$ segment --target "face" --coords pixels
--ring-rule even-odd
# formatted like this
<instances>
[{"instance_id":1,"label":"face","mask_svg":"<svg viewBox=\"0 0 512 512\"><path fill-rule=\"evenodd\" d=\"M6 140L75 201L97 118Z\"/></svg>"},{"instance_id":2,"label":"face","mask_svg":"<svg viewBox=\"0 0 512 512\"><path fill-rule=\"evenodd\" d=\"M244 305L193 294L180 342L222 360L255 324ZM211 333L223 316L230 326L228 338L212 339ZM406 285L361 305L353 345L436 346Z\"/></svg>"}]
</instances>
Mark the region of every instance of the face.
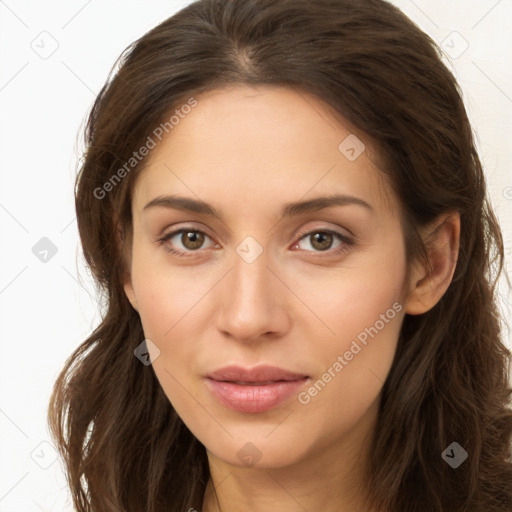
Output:
<instances>
[{"instance_id":1,"label":"face","mask_svg":"<svg viewBox=\"0 0 512 512\"><path fill-rule=\"evenodd\" d=\"M152 152L134 190L131 275L125 285L126 294L140 315L146 339L152 342L153 368L166 395L183 421L211 454L234 466L246 465L250 459L261 467L287 466L344 441L376 408L381 390L391 366L404 313L405 251L397 200L373 162L368 139L332 116L326 105L314 97L285 88L240 86L204 93ZM339 201L322 204L315 200L336 195Z\"/></svg>"}]
</instances>

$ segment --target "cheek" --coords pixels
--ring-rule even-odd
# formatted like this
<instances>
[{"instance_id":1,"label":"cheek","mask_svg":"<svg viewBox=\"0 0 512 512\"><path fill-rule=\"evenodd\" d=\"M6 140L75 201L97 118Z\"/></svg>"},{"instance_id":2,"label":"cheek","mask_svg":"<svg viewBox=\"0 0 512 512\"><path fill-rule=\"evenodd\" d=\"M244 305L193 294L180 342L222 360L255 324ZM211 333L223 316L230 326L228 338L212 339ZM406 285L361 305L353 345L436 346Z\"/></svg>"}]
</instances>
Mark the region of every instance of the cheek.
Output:
<instances>
[{"instance_id":1,"label":"cheek","mask_svg":"<svg viewBox=\"0 0 512 512\"><path fill-rule=\"evenodd\" d=\"M326 348L343 349L346 343L368 328L379 322L377 326L382 330L381 315L392 309L384 319L386 327L391 323L386 320L395 319L398 307L392 308L393 304L403 302L403 287L406 271L406 262L405 255L398 241L395 246L391 244L386 248L379 251L371 250L351 260L347 265L329 269L315 269L301 273L300 279L295 279L294 290L299 297L303 297L306 308L302 308L309 324L316 327L317 339L323 340L322 345ZM312 312L314 316L309 315L308 310ZM289 281L293 280L290 274Z\"/></svg>"},{"instance_id":2,"label":"cheek","mask_svg":"<svg viewBox=\"0 0 512 512\"><path fill-rule=\"evenodd\" d=\"M397 251L393 258L386 258L373 264L337 274L335 279L316 280L316 285L323 285L323 293L305 283L304 293L308 292L309 303L323 323L316 322L317 329L310 331L310 337L315 340L309 355L312 361L316 361L314 382L299 398L299 402L322 415L335 418L333 425L350 427L378 397L392 364L404 314L402 287L405 276L405 257Z\"/></svg>"},{"instance_id":3,"label":"cheek","mask_svg":"<svg viewBox=\"0 0 512 512\"><path fill-rule=\"evenodd\" d=\"M145 337L153 342L159 348L159 356L153 366L165 392L174 401L183 390L171 375L184 385L194 374L190 370L195 368L195 363L200 353L199 341L204 339L204 329L211 317L211 310L206 311L213 295L212 290L219 279L219 270L212 270L212 266L181 266L173 263L164 248L140 250L134 254L132 269L132 282L137 299L138 309Z\"/></svg>"},{"instance_id":4,"label":"cheek","mask_svg":"<svg viewBox=\"0 0 512 512\"><path fill-rule=\"evenodd\" d=\"M175 409L181 417L191 418L196 416L197 403L191 398L192 385L191 380L193 374L190 370L195 368L194 364L198 350L196 341L201 337L194 317L200 309L201 302L210 287L189 277L189 272L178 269L169 268L156 271L156 266L152 270L142 266L140 273L133 272L140 316L145 338L150 340L159 348L158 357L152 360L152 366L163 390Z\"/></svg>"},{"instance_id":5,"label":"cheek","mask_svg":"<svg viewBox=\"0 0 512 512\"><path fill-rule=\"evenodd\" d=\"M131 275L138 308L145 335L148 339L161 340L170 338L174 330L188 321L187 314L205 292L202 279L197 279L199 272L193 272L191 267L179 266L173 264L170 256L163 246L151 245L136 228L136 235L134 243Z\"/></svg>"},{"instance_id":6,"label":"cheek","mask_svg":"<svg viewBox=\"0 0 512 512\"><path fill-rule=\"evenodd\" d=\"M146 337L157 340L161 343L160 349L164 350L166 346L173 345L173 340L177 334L193 328L192 318L194 309L208 291L208 287L203 283L175 270L168 270L160 273L148 271L141 272L138 277L134 279L134 288L136 285L136 292L139 312Z\"/></svg>"}]
</instances>

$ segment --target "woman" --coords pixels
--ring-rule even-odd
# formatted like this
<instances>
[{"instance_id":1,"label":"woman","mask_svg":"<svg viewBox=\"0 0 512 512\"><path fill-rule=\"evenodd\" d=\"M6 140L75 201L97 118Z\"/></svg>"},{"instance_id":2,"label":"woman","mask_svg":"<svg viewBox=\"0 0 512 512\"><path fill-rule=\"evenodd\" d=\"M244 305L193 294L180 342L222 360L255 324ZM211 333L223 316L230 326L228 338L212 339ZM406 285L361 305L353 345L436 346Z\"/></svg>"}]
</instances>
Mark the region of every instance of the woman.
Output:
<instances>
[{"instance_id":1,"label":"woman","mask_svg":"<svg viewBox=\"0 0 512 512\"><path fill-rule=\"evenodd\" d=\"M55 385L48 414L52 433L66 463L70 488L77 511L355 511L510 511L512 503L510 384L506 377L511 354L501 342L494 286L502 267L503 245L499 226L487 200L484 177L456 80L440 60L436 45L396 8L381 0L199 0L156 27L130 47L100 93L91 111L86 132L87 151L76 184L77 220L86 261L105 293L106 309L102 323L71 356Z\"/></svg>"}]
</instances>

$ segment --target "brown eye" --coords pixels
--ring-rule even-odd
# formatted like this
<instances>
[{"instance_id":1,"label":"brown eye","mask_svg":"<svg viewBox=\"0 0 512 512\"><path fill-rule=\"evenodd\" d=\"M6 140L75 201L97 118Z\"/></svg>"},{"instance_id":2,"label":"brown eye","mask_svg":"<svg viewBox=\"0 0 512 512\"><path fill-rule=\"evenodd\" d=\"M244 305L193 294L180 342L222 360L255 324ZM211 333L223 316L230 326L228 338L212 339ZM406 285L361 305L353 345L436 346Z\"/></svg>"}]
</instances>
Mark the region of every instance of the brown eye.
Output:
<instances>
[{"instance_id":1,"label":"brown eye","mask_svg":"<svg viewBox=\"0 0 512 512\"><path fill-rule=\"evenodd\" d=\"M196 231L183 231L181 237L181 242L186 249L193 250L200 248L203 244L205 238L203 233Z\"/></svg>"},{"instance_id":2,"label":"brown eye","mask_svg":"<svg viewBox=\"0 0 512 512\"><path fill-rule=\"evenodd\" d=\"M171 253L182 256L193 255L194 252L199 253L199 249L203 249L214 246L215 244L208 235L199 230L183 228L169 233L157 240L159 243L165 246L166 250ZM211 245L203 247L208 239Z\"/></svg>"},{"instance_id":3,"label":"brown eye","mask_svg":"<svg viewBox=\"0 0 512 512\"><path fill-rule=\"evenodd\" d=\"M329 249L332 245L333 241L333 237L332 233L324 232L319 232L309 235L311 242L311 246L321 251Z\"/></svg>"},{"instance_id":4,"label":"brown eye","mask_svg":"<svg viewBox=\"0 0 512 512\"><path fill-rule=\"evenodd\" d=\"M354 245L353 240L348 236L336 231L318 229L307 232L302 232L299 236L299 240L294 246L302 250L313 254L325 252L329 255L332 255L344 252ZM304 247L304 244L308 245L311 247Z\"/></svg>"},{"instance_id":5,"label":"brown eye","mask_svg":"<svg viewBox=\"0 0 512 512\"><path fill-rule=\"evenodd\" d=\"M304 248L307 250L317 252L322 251L326 251L332 248L336 237L341 240L341 245L344 240L340 234L328 231L315 230L305 234L300 238L299 244L307 242L312 249Z\"/></svg>"}]
</instances>

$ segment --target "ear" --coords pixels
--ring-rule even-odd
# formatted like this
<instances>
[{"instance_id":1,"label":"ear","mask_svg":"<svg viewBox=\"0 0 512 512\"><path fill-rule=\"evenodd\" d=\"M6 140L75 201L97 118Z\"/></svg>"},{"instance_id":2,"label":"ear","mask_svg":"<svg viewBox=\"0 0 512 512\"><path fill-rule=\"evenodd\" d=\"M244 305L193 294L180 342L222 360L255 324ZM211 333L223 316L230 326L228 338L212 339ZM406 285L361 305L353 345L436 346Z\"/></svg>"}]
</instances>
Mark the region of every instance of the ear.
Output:
<instances>
[{"instance_id":1,"label":"ear","mask_svg":"<svg viewBox=\"0 0 512 512\"><path fill-rule=\"evenodd\" d=\"M131 274L131 270L130 268L125 271L123 286L126 295L133 308L138 312L138 305L132 283ZM131 255L126 251L125 242L127 241L123 231L120 226L120 222L116 222L116 241L119 249L124 255L125 260L127 265L131 268Z\"/></svg>"},{"instance_id":2,"label":"ear","mask_svg":"<svg viewBox=\"0 0 512 512\"><path fill-rule=\"evenodd\" d=\"M130 275L128 276L125 281L123 285L125 293L129 301L134 309L138 312L138 305L136 297L133 288Z\"/></svg>"},{"instance_id":3,"label":"ear","mask_svg":"<svg viewBox=\"0 0 512 512\"><path fill-rule=\"evenodd\" d=\"M409 292L405 305L405 313L412 315L418 315L426 312L435 306L445 293L451 282L456 266L459 251L460 233L460 215L456 213L450 213L439 218L426 229L427 247L429 266L418 263L413 269L409 288Z\"/></svg>"}]
</instances>

